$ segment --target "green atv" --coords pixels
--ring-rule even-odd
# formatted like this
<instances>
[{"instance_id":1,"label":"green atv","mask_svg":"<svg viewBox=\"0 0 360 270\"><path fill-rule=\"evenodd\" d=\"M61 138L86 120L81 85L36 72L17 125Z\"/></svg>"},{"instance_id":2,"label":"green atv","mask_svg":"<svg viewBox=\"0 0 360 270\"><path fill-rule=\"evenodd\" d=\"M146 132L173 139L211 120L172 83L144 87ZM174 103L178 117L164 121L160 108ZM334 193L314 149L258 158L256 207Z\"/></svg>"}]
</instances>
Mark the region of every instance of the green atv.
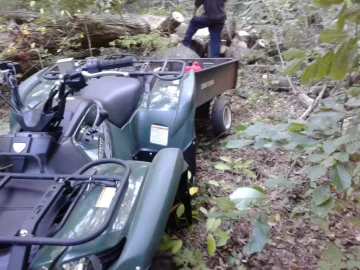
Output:
<instances>
[{"instance_id":1,"label":"green atv","mask_svg":"<svg viewBox=\"0 0 360 270\"><path fill-rule=\"evenodd\" d=\"M228 132L231 125L231 113L229 101L218 97L223 91L236 87L238 63L230 59L200 59L204 70L197 72L183 72L192 59L152 60L141 60L125 55L117 55L105 60L92 59L84 60L62 59L53 66L40 71L17 86L16 75L21 70L17 63L0 61L0 81L11 89L11 101L0 93L0 97L11 106L10 133L0 137L0 269L64 270L143 269L174 269L170 256L157 256L157 251L163 234L167 226L173 205L180 202L184 204L187 223L192 224L189 187L195 184L196 170L196 147L195 118L210 115L214 131L218 135Z\"/></svg>"}]
</instances>

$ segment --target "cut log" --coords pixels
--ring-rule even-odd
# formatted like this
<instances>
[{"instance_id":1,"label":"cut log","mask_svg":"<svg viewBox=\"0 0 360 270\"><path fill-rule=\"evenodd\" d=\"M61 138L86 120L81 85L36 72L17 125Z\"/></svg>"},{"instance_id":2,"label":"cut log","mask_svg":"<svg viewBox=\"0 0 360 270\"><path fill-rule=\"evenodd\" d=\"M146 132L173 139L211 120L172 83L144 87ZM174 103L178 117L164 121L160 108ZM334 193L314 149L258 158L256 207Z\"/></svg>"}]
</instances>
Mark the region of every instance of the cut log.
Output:
<instances>
[{"instance_id":1,"label":"cut log","mask_svg":"<svg viewBox=\"0 0 360 270\"><path fill-rule=\"evenodd\" d=\"M194 35L194 37L196 37L200 38L204 40L210 40L210 34L208 28L202 28L204 29L199 29ZM185 38L185 35L187 30L189 26L189 25L185 23L181 23L176 29L176 34L181 38Z\"/></svg>"},{"instance_id":2,"label":"cut log","mask_svg":"<svg viewBox=\"0 0 360 270\"><path fill-rule=\"evenodd\" d=\"M246 42L249 48L252 48L260 38L260 36L254 31L249 32L244 30L241 30L237 32L236 31L235 38L237 37L238 39L243 41Z\"/></svg>"},{"instance_id":3,"label":"cut log","mask_svg":"<svg viewBox=\"0 0 360 270\"><path fill-rule=\"evenodd\" d=\"M241 59L245 54L248 49L248 47L245 41L241 40L240 40L239 36L234 36L236 37L232 40L231 45L226 52L225 57L227 57L237 59Z\"/></svg>"},{"instance_id":4,"label":"cut log","mask_svg":"<svg viewBox=\"0 0 360 270\"><path fill-rule=\"evenodd\" d=\"M202 28L204 29L199 29L195 34L194 36L198 37L204 40L210 40L210 33L208 28Z\"/></svg>"},{"instance_id":5,"label":"cut log","mask_svg":"<svg viewBox=\"0 0 360 270\"><path fill-rule=\"evenodd\" d=\"M183 39L185 36L185 34L188 28L188 24L184 23L181 23L176 29L176 33L179 37Z\"/></svg>"},{"instance_id":6,"label":"cut log","mask_svg":"<svg viewBox=\"0 0 360 270\"><path fill-rule=\"evenodd\" d=\"M240 59L245 55L248 50L247 44L243 41L242 41L235 38L234 39L231 45L226 52L225 57L229 58Z\"/></svg>"},{"instance_id":7,"label":"cut log","mask_svg":"<svg viewBox=\"0 0 360 270\"><path fill-rule=\"evenodd\" d=\"M303 94L299 94L298 97L299 103L300 103L302 107L306 108L310 107L313 103L314 101L315 100L311 98L307 95L302 93Z\"/></svg>"},{"instance_id":8,"label":"cut log","mask_svg":"<svg viewBox=\"0 0 360 270\"><path fill-rule=\"evenodd\" d=\"M207 51L208 46L209 42L208 41L201 38L197 36L194 36L191 43L191 49L195 51L200 57L204 57L204 56Z\"/></svg>"},{"instance_id":9,"label":"cut log","mask_svg":"<svg viewBox=\"0 0 360 270\"><path fill-rule=\"evenodd\" d=\"M280 77L270 81L269 84L270 89L275 92L289 92L291 87L291 86L288 80L284 77Z\"/></svg>"},{"instance_id":10,"label":"cut log","mask_svg":"<svg viewBox=\"0 0 360 270\"><path fill-rule=\"evenodd\" d=\"M248 48L248 44L245 41L241 40L238 36L234 36L236 37L232 40L231 45L231 47L239 47L241 49L246 49Z\"/></svg>"},{"instance_id":11,"label":"cut log","mask_svg":"<svg viewBox=\"0 0 360 270\"><path fill-rule=\"evenodd\" d=\"M166 19L165 17L161 16L147 14L143 14L145 15L142 15L142 18L149 24L151 32L152 31L154 31L160 27L160 26Z\"/></svg>"},{"instance_id":12,"label":"cut log","mask_svg":"<svg viewBox=\"0 0 360 270\"><path fill-rule=\"evenodd\" d=\"M161 51L154 53L148 58L156 60L157 59L167 59L182 58L180 59L189 58L193 58L197 59L200 58L198 54L194 51L191 49L186 47L181 44L178 46Z\"/></svg>"},{"instance_id":13,"label":"cut log","mask_svg":"<svg viewBox=\"0 0 360 270\"><path fill-rule=\"evenodd\" d=\"M237 32L237 34L240 40L246 42L248 44L250 40L251 37L249 32L241 30Z\"/></svg>"},{"instance_id":14,"label":"cut log","mask_svg":"<svg viewBox=\"0 0 360 270\"><path fill-rule=\"evenodd\" d=\"M229 19L228 19L225 24L223 29L221 33L221 38L222 40L226 40L226 44L224 45L230 46L231 42L231 40L235 37L236 31L236 24L235 20ZM204 40L210 40L210 33L208 28L202 28L204 29L199 29L195 34L194 36L196 36ZM182 23L176 28L176 33L179 37L184 38L189 25L188 23Z\"/></svg>"},{"instance_id":15,"label":"cut log","mask_svg":"<svg viewBox=\"0 0 360 270\"><path fill-rule=\"evenodd\" d=\"M165 19L160 25L158 29L167 34L172 34L176 32L176 28L180 26L180 24L184 22L184 18L182 14L178 12L173 12L171 16Z\"/></svg>"},{"instance_id":16,"label":"cut log","mask_svg":"<svg viewBox=\"0 0 360 270\"><path fill-rule=\"evenodd\" d=\"M269 42L267 40L263 39L258 39L254 45L253 45L252 49L257 50L266 48L269 44Z\"/></svg>"},{"instance_id":17,"label":"cut log","mask_svg":"<svg viewBox=\"0 0 360 270\"><path fill-rule=\"evenodd\" d=\"M228 18L225 23L224 27L221 33L221 37L222 39L227 41L227 44L225 45L230 46L231 44L231 42L234 37L236 33L236 21L233 19Z\"/></svg>"},{"instance_id":18,"label":"cut log","mask_svg":"<svg viewBox=\"0 0 360 270\"><path fill-rule=\"evenodd\" d=\"M170 34L169 36L170 44L173 46L177 46L181 41L181 39L178 35L174 34Z\"/></svg>"},{"instance_id":19,"label":"cut log","mask_svg":"<svg viewBox=\"0 0 360 270\"><path fill-rule=\"evenodd\" d=\"M309 91L308 94L311 98L314 98L318 96L323 89L324 86L322 85L314 85L316 86L312 86ZM329 92L330 88L327 88L323 91L325 92L321 95L324 97L328 97L329 96Z\"/></svg>"},{"instance_id":20,"label":"cut log","mask_svg":"<svg viewBox=\"0 0 360 270\"><path fill-rule=\"evenodd\" d=\"M229 49L230 48L225 45L221 45L220 52L220 56L226 56L227 53Z\"/></svg>"}]
</instances>

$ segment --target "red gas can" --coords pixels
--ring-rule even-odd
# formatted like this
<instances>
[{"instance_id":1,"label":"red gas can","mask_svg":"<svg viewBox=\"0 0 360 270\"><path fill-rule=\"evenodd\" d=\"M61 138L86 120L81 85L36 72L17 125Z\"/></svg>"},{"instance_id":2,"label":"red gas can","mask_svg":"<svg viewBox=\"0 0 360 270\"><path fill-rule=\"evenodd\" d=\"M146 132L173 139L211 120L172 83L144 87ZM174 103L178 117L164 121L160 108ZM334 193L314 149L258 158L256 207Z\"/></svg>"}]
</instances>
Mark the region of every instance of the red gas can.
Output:
<instances>
[{"instance_id":1,"label":"red gas can","mask_svg":"<svg viewBox=\"0 0 360 270\"><path fill-rule=\"evenodd\" d=\"M202 70L202 69L199 63L197 62L193 62L192 65L188 65L186 66L184 71L187 72L191 71L189 70L194 70L195 72L198 71Z\"/></svg>"}]
</instances>

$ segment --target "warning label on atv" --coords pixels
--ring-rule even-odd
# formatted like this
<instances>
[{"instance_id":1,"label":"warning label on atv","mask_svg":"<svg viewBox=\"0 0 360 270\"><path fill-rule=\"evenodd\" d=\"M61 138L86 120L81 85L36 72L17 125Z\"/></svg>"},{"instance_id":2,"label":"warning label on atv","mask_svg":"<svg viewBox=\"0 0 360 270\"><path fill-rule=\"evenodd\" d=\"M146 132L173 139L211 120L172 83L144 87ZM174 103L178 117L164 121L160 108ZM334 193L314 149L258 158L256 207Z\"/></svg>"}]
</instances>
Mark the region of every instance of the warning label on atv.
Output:
<instances>
[{"instance_id":1,"label":"warning label on atv","mask_svg":"<svg viewBox=\"0 0 360 270\"><path fill-rule=\"evenodd\" d=\"M116 192L116 188L106 187L105 187L100 195L100 196L96 204L96 207L99 208L109 208L113 198Z\"/></svg>"},{"instance_id":2,"label":"warning label on atv","mask_svg":"<svg viewBox=\"0 0 360 270\"><path fill-rule=\"evenodd\" d=\"M152 125L151 126L150 137L150 141L151 143L160 145L167 146L168 144L168 140L169 128L164 126Z\"/></svg>"}]
</instances>

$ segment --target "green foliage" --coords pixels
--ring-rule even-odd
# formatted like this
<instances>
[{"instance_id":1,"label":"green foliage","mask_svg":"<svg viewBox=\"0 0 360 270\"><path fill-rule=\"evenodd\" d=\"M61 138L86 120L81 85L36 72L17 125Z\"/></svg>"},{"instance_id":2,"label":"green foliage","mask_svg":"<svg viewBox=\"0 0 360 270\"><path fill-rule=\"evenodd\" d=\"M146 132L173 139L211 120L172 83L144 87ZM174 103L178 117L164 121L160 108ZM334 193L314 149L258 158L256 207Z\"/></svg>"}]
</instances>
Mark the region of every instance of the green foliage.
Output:
<instances>
[{"instance_id":1,"label":"green foliage","mask_svg":"<svg viewBox=\"0 0 360 270\"><path fill-rule=\"evenodd\" d=\"M159 31L155 31L149 34L140 34L136 36L123 36L118 39L110 44L112 46L116 46L130 50L152 51L161 50L168 48L170 45L169 40L164 38Z\"/></svg>"},{"instance_id":2,"label":"green foliage","mask_svg":"<svg viewBox=\"0 0 360 270\"><path fill-rule=\"evenodd\" d=\"M261 252L265 246L268 240L269 236L269 228L270 228L267 222L264 218L260 213L256 213L251 219L253 227L252 233L250 238L247 244L244 246L243 251L244 255L250 255L256 253Z\"/></svg>"},{"instance_id":3,"label":"green foliage","mask_svg":"<svg viewBox=\"0 0 360 270\"><path fill-rule=\"evenodd\" d=\"M230 195L230 199L235 205L238 210L246 210L254 205L256 205L262 201L267 198L263 191L258 188L242 187L243 188L239 188L234 192Z\"/></svg>"},{"instance_id":4,"label":"green foliage","mask_svg":"<svg viewBox=\"0 0 360 270\"><path fill-rule=\"evenodd\" d=\"M216 169L224 171L230 171L234 173L241 174L245 175L251 178L256 178L256 176L254 172L253 172L249 169L253 162L253 160L248 160L242 161L242 159L238 159L234 160L232 158L225 156L219 158L226 163L217 163L215 166ZM242 142L240 143L238 142L243 140L241 140L236 140L231 142L226 146L229 148L234 148L243 147L252 143L252 141L248 140L246 144Z\"/></svg>"},{"instance_id":5,"label":"green foliage","mask_svg":"<svg viewBox=\"0 0 360 270\"><path fill-rule=\"evenodd\" d=\"M266 148L272 150L278 149L291 150L295 155L305 156L308 164L302 168L299 172L311 181L320 181L324 182L311 192L312 199L310 203L310 209L316 214L320 216L325 216L333 209L335 202L335 198L332 194L331 190L337 190L341 192L348 192L355 183L354 181L356 173L355 169L358 164L352 160L357 160L357 154L354 148L359 149L360 145L356 142L360 141L359 124L356 120L358 111L351 112L354 123L351 128L341 134L341 122L346 116L340 111L344 108L332 99L326 99L322 105L322 111L310 116L308 120L289 120L288 124L268 125L261 123L256 123L238 132L235 141L243 140L247 141L247 144L240 145L239 149L251 145L256 148ZM240 200L232 200L238 208L243 210L250 206L252 202L265 197L264 193L248 188L240 188L237 195ZM297 184L297 181L280 176L269 178L266 183L267 187L290 188ZM230 140L227 145L232 145Z\"/></svg>"},{"instance_id":6,"label":"green foliage","mask_svg":"<svg viewBox=\"0 0 360 270\"><path fill-rule=\"evenodd\" d=\"M346 253L342 252L343 248L339 242L335 241L336 242L327 242L325 248L322 252L322 259L319 263L319 269L323 270L328 269L336 270L345 269L357 269L360 267L359 254L350 252Z\"/></svg>"},{"instance_id":7,"label":"green foliage","mask_svg":"<svg viewBox=\"0 0 360 270\"><path fill-rule=\"evenodd\" d=\"M314 4L320 7L330 7L334 5L342 5L342 8L338 15L338 21L336 27L332 28L326 29L321 33L319 38L320 42L334 45L334 48L330 49L326 54L316 56L316 59L303 70L301 76L301 82L304 84L312 83L310 82L324 78L328 78L332 80L341 80L349 73L357 70L359 64L358 59L358 55L357 44L359 40L356 27L352 27L348 24L349 27L345 30L343 29L347 22L360 22L360 3L342 0L313 0ZM285 59L289 62L285 70L286 74L290 75L296 72L302 65L310 54L296 49L292 48L283 53Z\"/></svg>"},{"instance_id":8,"label":"green foliage","mask_svg":"<svg viewBox=\"0 0 360 270\"><path fill-rule=\"evenodd\" d=\"M201 254L201 252L197 251L193 251L185 247L182 251L177 254L174 258L174 260L177 265L183 267L180 269L184 270L188 270L192 269L199 270L207 270L205 263Z\"/></svg>"},{"instance_id":9,"label":"green foliage","mask_svg":"<svg viewBox=\"0 0 360 270\"><path fill-rule=\"evenodd\" d=\"M169 235L165 233L162 237L159 249L160 252L162 252L170 250L174 254L178 253L181 249L183 244L181 240L177 239L172 239Z\"/></svg>"}]
</instances>

